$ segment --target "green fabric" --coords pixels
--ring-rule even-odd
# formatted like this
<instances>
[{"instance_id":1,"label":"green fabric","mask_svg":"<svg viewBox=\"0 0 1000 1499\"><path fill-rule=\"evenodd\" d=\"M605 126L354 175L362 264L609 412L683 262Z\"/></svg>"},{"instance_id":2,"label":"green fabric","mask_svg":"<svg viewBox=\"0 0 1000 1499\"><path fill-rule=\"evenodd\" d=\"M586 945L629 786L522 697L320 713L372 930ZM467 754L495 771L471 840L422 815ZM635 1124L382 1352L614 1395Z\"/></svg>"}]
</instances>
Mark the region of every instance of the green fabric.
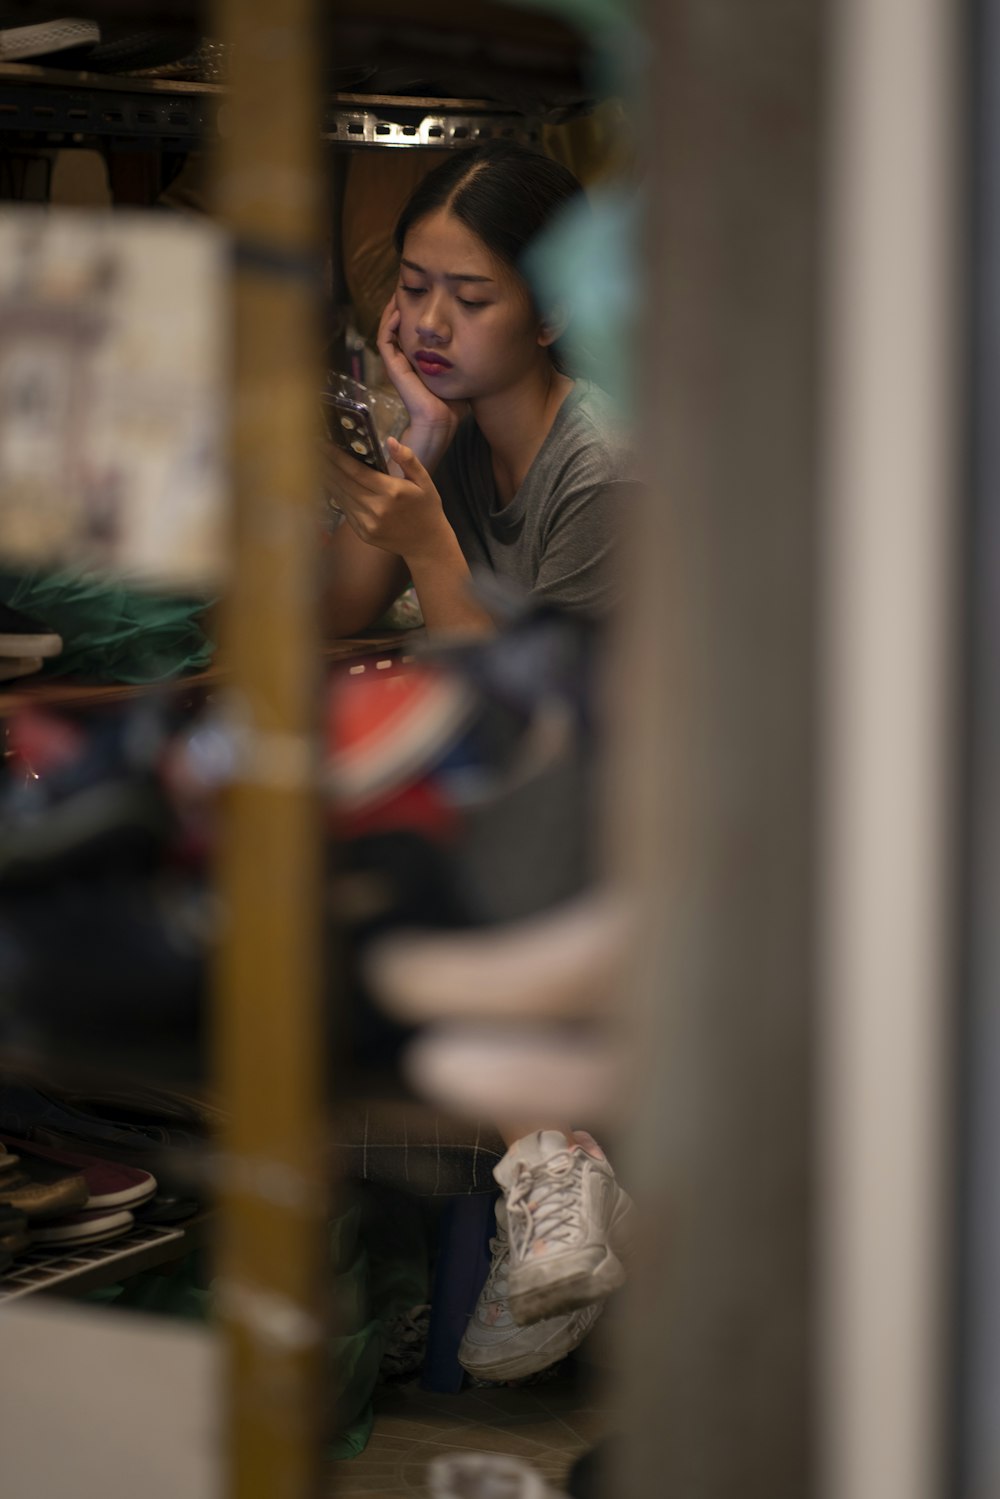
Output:
<instances>
[{"instance_id":1,"label":"green fabric","mask_svg":"<svg viewBox=\"0 0 1000 1499\"><path fill-rule=\"evenodd\" d=\"M331 1344L330 1356L338 1417L338 1435L327 1448L327 1456L339 1460L350 1459L363 1451L371 1433L373 1418L371 1402L393 1323L410 1309L427 1301L429 1294L429 1268L423 1220L418 1199L366 1186L346 1213L331 1228L331 1267L336 1270L335 1290L339 1326L348 1330ZM358 1312L356 1276L364 1275L369 1320L361 1327L347 1319Z\"/></svg>"},{"instance_id":2,"label":"green fabric","mask_svg":"<svg viewBox=\"0 0 1000 1499\"><path fill-rule=\"evenodd\" d=\"M372 1398L394 1320L428 1299L429 1273L422 1217L417 1199L366 1188L329 1224L328 1255L335 1323L343 1331L328 1344L328 1372L337 1432L325 1449L329 1459L348 1460L361 1454L370 1438L373 1422ZM212 1305L212 1287L205 1283L203 1256L196 1251L167 1273L151 1270L87 1296L87 1301L191 1320L210 1321Z\"/></svg>"},{"instance_id":3,"label":"green fabric","mask_svg":"<svg viewBox=\"0 0 1000 1499\"><path fill-rule=\"evenodd\" d=\"M0 575L0 599L63 636L62 655L45 662L44 675L55 676L77 673L94 681L132 684L161 680L204 668L211 660L214 649L199 620L207 606L206 600L161 595L130 588L107 580L62 573Z\"/></svg>"},{"instance_id":4,"label":"green fabric","mask_svg":"<svg viewBox=\"0 0 1000 1499\"><path fill-rule=\"evenodd\" d=\"M206 1322L210 1319L211 1293L202 1278L199 1252L193 1252L166 1273L153 1270L140 1273L120 1283L89 1294L85 1299L98 1304L110 1304L150 1313L166 1315L184 1320Z\"/></svg>"}]
</instances>

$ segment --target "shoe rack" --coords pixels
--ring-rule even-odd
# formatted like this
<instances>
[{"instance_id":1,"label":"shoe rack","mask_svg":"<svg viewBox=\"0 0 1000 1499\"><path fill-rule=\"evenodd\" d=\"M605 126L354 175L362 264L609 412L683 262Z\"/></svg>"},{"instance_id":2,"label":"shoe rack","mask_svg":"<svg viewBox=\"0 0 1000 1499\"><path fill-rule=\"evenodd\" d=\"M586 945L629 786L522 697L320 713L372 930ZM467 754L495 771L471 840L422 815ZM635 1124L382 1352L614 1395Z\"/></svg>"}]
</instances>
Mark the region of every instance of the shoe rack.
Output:
<instances>
[{"instance_id":1,"label":"shoe rack","mask_svg":"<svg viewBox=\"0 0 1000 1499\"><path fill-rule=\"evenodd\" d=\"M125 1278L178 1261L205 1241L205 1218L174 1227L138 1226L121 1237L77 1251L34 1250L20 1255L0 1279L0 1306L39 1292L76 1297L117 1284Z\"/></svg>"},{"instance_id":2,"label":"shoe rack","mask_svg":"<svg viewBox=\"0 0 1000 1499\"><path fill-rule=\"evenodd\" d=\"M913 843L957 798L945 774L949 586L960 464L944 450L957 377L939 357L941 328L960 323L949 243L961 220L950 198L956 7L925 0L900 24L877 6L784 3L707 8L666 1L646 5L656 77L646 138L650 191L640 404L655 480L641 509L631 595L619 644L613 842L644 913L633 988L641 1046L628 1172L646 1209L622 1385L623 1449L614 1499L691 1491L712 1495L922 1498L947 1491L938 1477L946 1414L937 1382L948 1361L937 1332L947 1285L932 1262L949 1208L939 1157L947 1047L936 1045L956 987L946 980L947 902L934 882L948 852ZM270 252L243 257L236 273L238 586L230 621L234 676L258 744L233 802L222 888L233 918L219 976L218 1050L232 1124L222 1240L231 1494L239 1499L303 1499L316 1493L314 1218L302 1209L302 1185L315 1180L308 1131L317 1111L315 969L310 900L315 866L307 775L267 776L270 748L291 768L309 763L311 622L301 603L308 562L295 525L313 481L303 441L315 372L303 273L317 245L311 215L324 122L304 0L219 0L213 30L243 54L226 97L170 87L162 96L226 104L219 202L237 244ZM369 99L348 141L418 143L420 127ZM282 225L245 184L276 174L297 186ZM504 8L426 0L419 11L461 28ZM279 628L262 638L256 601L266 587ZM278 26L288 44L277 59L253 43ZM35 87L67 88L39 78L19 86L28 108L46 103ZM261 518L274 521L281 554L263 555ZM286 390L280 403L254 400L266 381ZM373 21L394 10L391 0L366 0ZM266 1309L283 1336L267 1343Z\"/></svg>"},{"instance_id":3,"label":"shoe rack","mask_svg":"<svg viewBox=\"0 0 1000 1499\"><path fill-rule=\"evenodd\" d=\"M182 150L205 146L214 154L217 216L230 229L235 249L231 300L236 346L233 393L234 577L222 641L224 680L198 683L199 693L223 684L247 745L240 781L231 790L217 882L228 920L217 963L214 1012L217 1097L229 1121L221 1141L218 1209L211 1227L219 1328L225 1354L228 1493L241 1498L302 1499L318 1491L322 1352L327 1330L321 1298L321 1240L328 1213L328 1187L320 1152L324 1114L319 974L320 820L316 792L319 644L311 601L313 496L312 429L319 372L313 268L319 261L325 150L465 146L496 136L537 144L541 123L484 99L345 94L323 98L309 0L218 0L211 17L213 33L232 46L233 70L226 84L131 78L17 64L0 64L0 136L26 146ZM207 1236L200 1221L180 1228L136 1230L124 1241L57 1256L30 1256L9 1284L10 1301L40 1290L75 1295L180 1257ZM279 26L285 46L265 51L254 42ZM31 698L75 690L48 684L27 689ZM373 649L367 641L341 644L339 655ZM273 184L285 183L277 213ZM275 1340L276 1318L289 1335Z\"/></svg>"}]
</instances>

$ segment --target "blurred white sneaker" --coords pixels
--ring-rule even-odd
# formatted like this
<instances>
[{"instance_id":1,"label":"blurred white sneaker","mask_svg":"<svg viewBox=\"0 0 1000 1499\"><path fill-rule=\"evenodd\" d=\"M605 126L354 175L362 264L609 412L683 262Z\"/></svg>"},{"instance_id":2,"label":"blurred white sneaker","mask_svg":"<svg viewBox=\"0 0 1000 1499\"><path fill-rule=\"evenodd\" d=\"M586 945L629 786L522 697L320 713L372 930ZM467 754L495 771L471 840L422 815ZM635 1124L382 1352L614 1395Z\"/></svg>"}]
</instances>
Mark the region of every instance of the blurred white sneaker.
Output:
<instances>
[{"instance_id":1,"label":"blurred white sneaker","mask_svg":"<svg viewBox=\"0 0 1000 1499\"><path fill-rule=\"evenodd\" d=\"M427 1472L430 1499L547 1499L551 1492L540 1474L518 1458L495 1452L446 1453L431 1460Z\"/></svg>"},{"instance_id":2,"label":"blurred white sneaker","mask_svg":"<svg viewBox=\"0 0 1000 1499\"><path fill-rule=\"evenodd\" d=\"M607 1159L591 1139L589 1149L573 1144L559 1131L539 1131L514 1143L493 1171L505 1193L510 1247L508 1301L514 1320L528 1325L603 1300L625 1282L626 1274L618 1252L627 1248L634 1208L630 1198L618 1185Z\"/></svg>"},{"instance_id":3,"label":"blurred white sneaker","mask_svg":"<svg viewBox=\"0 0 1000 1499\"><path fill-rule=\"evenodd\" d=\"M459 1348L458 1359L464 1369L477 1378L500 1381L519 1379L544 1370L563 1358L580 1344L601 1314L603 1303L597 1303L525 1326L515 1322L508 1304L509 1243L505 1205L501 1197L496 1204L497 1235L491 1240L492 1262L489 1274Z\"/></svg>"},{"instance_id":4,"label":"blurred white sneaker","mask_svg":"<svg viewBox=\"0 0 1000 1499\"><path fill-rule=\"evenodd\" d=\"M629 1095L630 1059L624 1037L606 1027L568 1028L522 1023L515 1025L456 1023L429 1028L408 1047L404 1061L405 1074L417 1091L453 1114L474 1119L574 1118L583 1116L603 1127L619 1115Z\"/></svg>"},{"instance_id":5,"label":"blurred white sneaker","mask_svg":"<svg viewBox=\"0 0 1000 1499\"><path fill-rule=\"evenodd\" d=\"M366 953L364 963L367 980L383 1006L406 1020L444 1019L572 1017L606 1013L613 1002L629 951L634 919L624 898L602 888L591 891L551 911L510 924L471 931L437 932L401 931L377 940Z\"/></svg>"}]
</instances>

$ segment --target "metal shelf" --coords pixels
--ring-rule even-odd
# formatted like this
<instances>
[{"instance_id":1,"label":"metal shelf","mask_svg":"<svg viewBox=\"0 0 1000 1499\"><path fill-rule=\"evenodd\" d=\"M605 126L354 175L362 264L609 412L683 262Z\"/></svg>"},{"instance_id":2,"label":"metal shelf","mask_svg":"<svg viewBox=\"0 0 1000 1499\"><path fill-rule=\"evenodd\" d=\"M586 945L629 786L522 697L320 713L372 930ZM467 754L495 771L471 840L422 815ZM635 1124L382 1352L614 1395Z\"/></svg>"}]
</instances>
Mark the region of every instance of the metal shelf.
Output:
<instances>
[{"instance_id":1,"label":"metal shelf","mask_svg":"<svg viewBox=\"0 0 1000 1499\"><path fill-rule=\"evenodd\" d=\"M75 1296L106 1287L145 1270L179 1259L202 1242L205 1217L201 1216L174 1227L138 1225L120 1238L74 1251L70 1246L60 1252L39 1249L20 1255L0 1278L0 1304L41 1292Z\"/></svg>"},{"instance_id":2,"label":"metal shelf","mask_svg":"<svg viewBox=\"0 0 1000 1499\"><path fill-rule=\"evenodd\" d=\"M114 142L118 148L147 148L154 142L168 149L187 150L225 130L226 86L217 84L142 79L13 64L0 65L0 133L36 146L81 145L97 139ZM541 122L484 99L442 99L341 94L326 101L321 136L324 141L353 148L416 147L457 148L500 136L533 146L541 140Z\"/></svg>"},{"instance_id":3,"label":"metal shelf","mask_svg":"<svg viewBox=\"0 0 1000 1499\"><path fill-rule=\"evenodd\" d=\"M509 112L454 112L441 101L426 112L414 110L410 100L397 100L395 111L389 112L378 106L347 107L339 100L326 110L322 135L323 140L354 147L419 147L458 148L496 137L512 139L527 145L539 144L541 137L540 123Z\"/></svg>"},{"instance_id":4,"label":"metal shelf","mask_svg":"<svg viewBox=\"0 0 1000 1499\"><path fill-rule=\"evenodd\" d=\"M0 134L37 146L80 145L98 138L115 140L122 145L148 146L152 142L186 151L218 130L220 101L200 94L170 94L123 91L71 84L57 89L44 84L27 87L11 80L0 69Z\"/></svg>"}]
</instances>

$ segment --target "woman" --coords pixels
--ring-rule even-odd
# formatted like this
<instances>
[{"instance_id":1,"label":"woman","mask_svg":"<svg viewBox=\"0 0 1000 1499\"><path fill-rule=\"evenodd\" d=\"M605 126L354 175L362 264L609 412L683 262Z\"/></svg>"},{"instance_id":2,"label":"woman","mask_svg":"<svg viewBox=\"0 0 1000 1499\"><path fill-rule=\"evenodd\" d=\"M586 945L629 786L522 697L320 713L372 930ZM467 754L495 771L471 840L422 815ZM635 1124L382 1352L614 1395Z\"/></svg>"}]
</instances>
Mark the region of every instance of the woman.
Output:
<instances>
[{"instance_id":1,"label":"woman","mask_svg":"<svg viewBox=\"0 0 1000 1499\"><path fill-rule=\"evenodd\" d=\"M493 142L447 159L421 182L401 215L394 237L400 254L400 280L380 322L378 344L386 370L406 406L410 422L401 443L389 441L392 475L373 473L331 444L325 446L327 489L348 520L331 541L325 610L329 629L348 635L371 624L412 580L430 631L482 631L493 626L471 590L470 567L488 567L545 602L601 616L614 599L613 550L635 477L632 457L608 398L590 381L572 379L562 366L556 343L565 327L565 309L539 308L522 271L524 256L555 215L582 190L572 173L545 157L508 142Z\"/></svg>"},{"instance_id":2,"label":"woman","mask_svg":"<svg viewBox=\"0 0 1000 1499\"><path fill-rule=\"evenodd\" d=\"M565 313L538 307L521 269L524 254L560 209L581 191L576 179L560 165L518 146L496 141L450 158L424 178L402 213L395 234L400 257L399 283L382 317L377 342L388 374L406 406L410 421L402 442L389 441L392 474L377 474L330 443L326 447L328 491L347 519L330 541L326 615L334 633L351 634L371 624L412 580L431 632L479 632L494 626L472 591L470 567L486 566L547 603L596 615L607 612L614 590L612 557L621 508L634 484L631 456L615 422L610 401L594 384L568 376L556 351ZM491 1270L458 1356L470 1372L489 1379L510 1379L533 1373L562 1357L584 1338L606 1297L624 1278L617 1254L630 1206L598 1144L584 1132L522 1126L503 1131L509 1150L494 1172L502 1191Z\"/></svg>"}]
</instances>

